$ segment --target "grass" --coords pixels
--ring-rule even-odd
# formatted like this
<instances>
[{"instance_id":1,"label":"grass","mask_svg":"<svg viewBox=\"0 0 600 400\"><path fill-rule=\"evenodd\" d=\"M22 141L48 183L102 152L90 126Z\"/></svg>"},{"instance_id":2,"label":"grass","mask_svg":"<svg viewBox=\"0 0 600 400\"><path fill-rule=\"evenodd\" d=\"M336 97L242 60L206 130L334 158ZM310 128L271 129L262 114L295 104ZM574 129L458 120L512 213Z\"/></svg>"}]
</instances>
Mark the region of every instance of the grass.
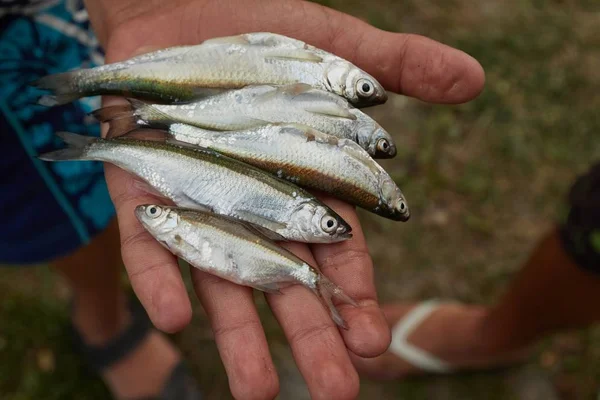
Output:
<instances>
[{"instance_id":1,"label":"grass","mask_svg":"<svg viewBox=\"0 0 600 400\"><path fill-rule=\"evenodd\" d=\"M414 214L408 224L399 224L360 212L376 267L377 286L382 301L418 301L432 296L488 304L499 297L542 233L562 214L565 195L574 178L600 156L600 141L596 140L600 125L600 27L597 23L600 7L594 0L484 0L477 2L462 0L433 0L377 1L331 0L320 2L354 14L385 30L422 34L472 54L486 68L486 88L476 100L460 106L432 105L394 95L386 105L368 110L395 137L401 148L397 159L381 162L403 188ZM67 318L64 298L55 292L58 284L44 267L34 270L3 271L0 281L0 395L1 399L103 399L106 393L98 381L83 371L62 330ZM547 337L528 366L508 371L382 384L364 381L360 398L447 399L549 399L556 394L565 399L596 399L600 377L600 330L593 328ZM189 357L209 398L228 397L227 383L205 320L198 314L191 327L175 339ZM282 379L282 398L303 399L307 397L284 340L263 302L259 302L274 358Z\"/></svg>"}]
</instances>

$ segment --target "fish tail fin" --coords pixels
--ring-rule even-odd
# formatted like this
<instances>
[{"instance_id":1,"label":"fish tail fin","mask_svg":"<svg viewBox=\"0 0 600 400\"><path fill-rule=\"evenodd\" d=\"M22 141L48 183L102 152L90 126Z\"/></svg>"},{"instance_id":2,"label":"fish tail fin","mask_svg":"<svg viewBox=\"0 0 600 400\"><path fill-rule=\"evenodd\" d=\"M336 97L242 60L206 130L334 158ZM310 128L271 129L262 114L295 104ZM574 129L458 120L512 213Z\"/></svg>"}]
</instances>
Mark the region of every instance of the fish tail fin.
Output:
<instances>
[{"instance_id":1,"label":"fish tail fin","mask_svg":"<svg viewBox=\"0 0 600 400\"><path fill-rule=\"evenodd\" d=\"M143 124L134 113L131 103L127 104L123 104L104 107L91 112L91 115L95 117L98 121L108 123L109 125L109 129L106 138L112 138L125 135L139 128Z\"/></svg>"},{"instance_id":2,"label":"fish tail fin","mask_svg":"<svg viewBox=\"0 0 600 400\"><path fill-rule=\"evenodd\" d=\"M356 307L357 303L350 297L344 293L342 289L336 285L323 275L321 273L316 286L316 290L319 297L323 299L329 310L333 320L337 325L347 330L348 328L346 323L333 303L333 298L337 298L344 303L350 304Z\"/></svg>"},{"instance_id":3,"label":"fish tail fin","mask_svg":"<svg viewBox=\"0 0 600 400\"><path fill-rule=\"evenodd\" d=\"M77 160L86 160L88 159L85 152L89 145L100 140L99 138L87 136L66 132L58 132L56 135L62 139L69 147L53 151L39 155L38 158L45 161L54 161Z\"/></svg>"},{"instance_id":4,"label":"fish tail fin","mask_svg":"<svg viewBox=\"0 0 600 400\"><path fill-rule=\"evenodd\" d=\"M30 85L44 90L48 90L52 92L52 95L42 95L38 101L39 104L50 107L69 103L86 95L76 88L75 81L79 76L79 71L70 71L67 72L49 75L41 78L31 83Z\"/></svg>"},{"instance_id":5,"label":"fish tail fin","mask_svg":"<svg viewBox=\"0 0 600 400\"><path fill-rule=\"evenodd\" d=\"M174 118L159 109L153 104L136 99L131 98L127 99L130 104L133 114L138 118L138 125L145 125L152 128L168 129L170 125L177 122Z\"/></svg>"}]
</instances>

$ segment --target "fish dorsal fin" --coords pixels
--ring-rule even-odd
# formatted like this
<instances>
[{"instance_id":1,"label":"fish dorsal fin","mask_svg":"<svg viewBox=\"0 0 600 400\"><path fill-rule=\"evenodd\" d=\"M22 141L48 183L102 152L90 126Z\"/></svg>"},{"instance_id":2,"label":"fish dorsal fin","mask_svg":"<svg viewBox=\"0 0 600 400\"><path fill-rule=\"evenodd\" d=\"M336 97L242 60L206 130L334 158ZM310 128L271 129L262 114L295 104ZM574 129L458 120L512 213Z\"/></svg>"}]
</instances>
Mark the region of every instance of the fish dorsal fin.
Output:
<instances>
[{"instance_id":1,"label":"fish dorsal fin","mask_svg":"<svg viewBox=\"0 0 600 400\"><path fill-rule=\"evenodd\" d=\"M243 35L231 35L233 36L218 37L205 40L202 44L227 44L232 45L230 44L243 45L249 45L250 43L248 39Z\"/></svg>"},{"instance_id":2,"label":"fish dorsal fin","mask_svg":"<svg viewBox=\"0 0 600 400\"><path fill-rule=\"evenodd\" d=\"M323 61L322 57L319 56L313 52L304 49L286 48L274 48L274 49L266 53L265 58L270 59L277 59L284 60L297 61L312 62L319 63Z\"/></svg>"}]
</instances>

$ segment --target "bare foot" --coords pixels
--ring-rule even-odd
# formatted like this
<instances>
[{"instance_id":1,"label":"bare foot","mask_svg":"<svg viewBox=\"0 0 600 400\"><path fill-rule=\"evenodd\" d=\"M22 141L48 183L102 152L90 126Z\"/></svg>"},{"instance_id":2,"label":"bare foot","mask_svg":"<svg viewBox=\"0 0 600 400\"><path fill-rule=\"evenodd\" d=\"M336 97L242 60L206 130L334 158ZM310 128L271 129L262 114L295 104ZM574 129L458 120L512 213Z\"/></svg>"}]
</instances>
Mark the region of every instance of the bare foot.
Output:
<instances>
[{"instance_id":1,"label":"bare foot","mask_svg":"<svg viewBox=\"0 0 600 400\"><path fill-rule=\"evenodd\" d=\"M145 338L121 359L111 365L100 374L116 399L125 400L158 396L162 391L173 370L181 359L181 353L169 342L167 338L156 330L152 329L148 333ZM88 345L99 346L109 342L124 331L130 322L130 316L123 305L122 315L117 325L103 332L99 330L98 322L76 312L75 314L74 323L82 337Z\"/></svg>"},{"instance_id":2,"label":"bare foot","mask_svg":"<svg viewBox=\"0 0 600 400\"><path fill-rule=\"evenodd\" d=\"M510 365L524 360L529 352L525 349L511 346L509 342L497 340L498 332L492 334L489 329L488 318L489 313L488 309L478 306L467 306L456 304L442 304L435 310L418 326L407 336L407 341L414 346L439 359L450 365L453 370L484 369ZM359 373L374 379L398 379L412 375L418 375L428 373L411 364L389 351L378 357L369 359L352 356L353 362ZM399 305L384 305L383 310L391 327L397 324L415 305Z\"/></svg>"}]
</instances>

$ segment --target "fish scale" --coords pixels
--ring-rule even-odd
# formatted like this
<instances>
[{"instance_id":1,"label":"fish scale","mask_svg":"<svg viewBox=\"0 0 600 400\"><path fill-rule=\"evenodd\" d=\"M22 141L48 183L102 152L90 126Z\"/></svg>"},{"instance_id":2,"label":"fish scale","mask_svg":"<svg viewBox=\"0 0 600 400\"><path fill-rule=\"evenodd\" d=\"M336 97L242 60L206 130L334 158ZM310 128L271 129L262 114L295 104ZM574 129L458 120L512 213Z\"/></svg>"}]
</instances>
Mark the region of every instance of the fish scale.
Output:
<instances>
[{"instance_id":1,"label":"fish scale","mask_svg":"<svg viewBox=\"0 0 600 400\"><path fill-rule=\"evenodd\" d=\"M274 233L276 238L313 243L327 243L345 240L350 237L351 227L337 214L306 191L288 182L276 178L258 169L241 162L208 150L193 149L147 140L119 139L109 140L66 133L59 134L72 147L40 155L41 159L49 161L76 160L93 160L110 162L139 177L162 195L183 207L208 209L215 213L231 216L260 226L266 232ZM334 223L329 227L328 222Z\"/></svg>"},{"instance_id":2,"label":"fish scale","mask_svg":"<svg viewBox=\"0 0 600 400\"><path fill-rule=\"evenodd\" d=\"M396 148L393 138L375 121L365 113L353 107L346 101L333 94L316 89L304 84L280 86L256 85L237 90L224 92L196 102L173 105L151 104L130 98L130 112L123 111L123 106L108 107L95 111L94 115L102 122L112 122L109 135L118 136L138 126L148 126L167 127L173 123L184 123L202 128L224 131L246 129L272 123L286 123L301 124L331 135L355 141L375 158L390 158L396 156ZM386 149L380 148L385 143Z\"/></svg>"},{"instance_id":3,"label":"fish scale","mask_svg":"<svg viewBox=\"0 0 600 400\"><path fill-rule=\"evenodd\" d=\"M300 258L254 231L251 227L221 216L194 210L147 204L138 206L135 211L137 217L148 232L174 254L190 263L193 267L238 284L247 286L270 293L277 292L290 285L297 284L303 285L317 295L328 307L333 320L339 325L346 328L345 322L331 300L334 296L342 301L356 306L355 302L317 270Z\"/></svg>"},{"instance_id":4,"label":"fish scale","mask_svg":"<svg viewBox=\"0 0 600 400\"><path fill-rule=\"evenodd\" d=\"M404 196L388 173L356 143L346 139L339 139L300 125L271 124L244 130L223 132L206 130L185 124L172 124L169 128L169 134L178 142L211 149L266 171L304 187L322 190L345 201L391 219L405 221L409 219L410 213Z\"/></svg>"},{"instance_id":5,"label":"fish scale","mask_svg":"<svg viewBox=\"0 0 600 400\"><path fill-rule=\"evenodd\" d=\"M377 80L348 61L335 55L293 39L280 35L264 33L250 33L241 35L211 39L197 45L173 47L126 60L89 69L82 69L44 77L33 84L39 88L53 91L53 95L42 97L41 102L46 105L61 105L85 96L114 94L145 98L163 102L187 102L213 94L215 90L235 89L251 85L265 84L282 85L302 83L342 96L359 108L387 102L387 93ZM264 37L269 34L274 40L256 39L256 35ZM369 93L361 90L366 82L369 86Z\"/></svg>"}]
</instances>

